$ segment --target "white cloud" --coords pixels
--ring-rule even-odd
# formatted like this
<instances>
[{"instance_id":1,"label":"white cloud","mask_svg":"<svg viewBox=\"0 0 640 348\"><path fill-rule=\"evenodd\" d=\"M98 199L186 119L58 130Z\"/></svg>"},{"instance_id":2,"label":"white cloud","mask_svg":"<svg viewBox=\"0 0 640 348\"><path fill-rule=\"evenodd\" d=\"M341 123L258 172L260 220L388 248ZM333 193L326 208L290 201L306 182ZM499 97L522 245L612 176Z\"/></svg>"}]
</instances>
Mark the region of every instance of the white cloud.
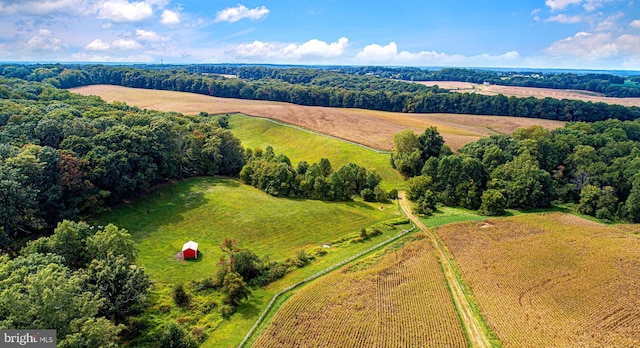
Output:
<instances>
[{"instance_id":1,"label":"white cloud","mask_svg":"<svg viewBox=\"0 0 640 348\"><path fill-rule=\"evenodd\" d=\"M262 18L268 15L269 11L265 6L255 7L257 8L250 9L245 6L239 3L236 7L230 7L218 12L214 22L226 22L233 23L238 21L244 18L248 18L253 20L257 20Z\"/></svg>"},{"instance_id":2,"label":"white cloud","mask_svg":"<svg viewBox=\"0 0 640 348\"><path fill-rule=\"evenodd\" d=\"M249 44L239 44L234 51L236 55L244 57L259 57L270 58L278 55L279 51L275 44L267 43L257 40Z\"/></svg>"},{"instance_id":3,"label":"white cloud","mask_svg":"<svg viewBox=\"0 0 640 348\"><path fill-rule=\"evenodd\" d=\"M553 11L563 10L564 9L570 5L579 3L583 0L545 0L545 5L547 6Z\"/></svg>"},{"instance_id":4,"label":"white cloud","mask_svg":"<svg viewBox=\"0 0 640 348\"><path fill-rule=\"evenodd\" d=\"M134 50L141 49L142 47L139 43L134 40L126 39L119 39L112 42L112 47L115 48L122 50Z\"/></svg>"},{"instance_id":5,"label":"white cloud","mask_svg":"<svg viewBox=\"0 0 640 348\"><path fill-rule=\"evenodd\" d=\"M137 29L136 32L136 37L139 39L137 40L154 42L161 41L162 39L156 32L147 30Z\"/></svg>"},{"instance_id":6,"label":"white cloud","mask_svg":"<svg viewBox=\"0 0 640 348\"><path fill-rule=\"evenodd\" d=\"M339 56L345 51L343 50L349 46L349 40L345 37L341 37L338 41L327 44L326 42L315 39L310 40L300 45L291 44L284 48L283 52L285 56L298 57L310 57L331 58Z\"/></svg>"},{"instance_id":7,"label":"white cloud","mask_svg":"<svg viewBox=\"0 0 640 348\"><path fill-rule=\"evenodd\" d=\"M0 13L9 14L41 15L57 13L67 13L85 15L95 12L95 1L79 0L5 0L0 2Z\"/></svg>"},{"instance_id":8,"label":"white cloud","mask_svg":"<svg viewBox=\"0 0 640 348\"><path fill-rule=\"evenodd\" d=\"M68 46L69 45L62 40L53 36L52 32L43 28L42 30L39 30L37 34L27 41L27 46L30 50L37 51L57 51Z\"/></svg>"},{"instance_id":9,"label":"white cloud","mask_svg":"<svg viewBox=\"0 0 640 348\"><path fill-rule=\"evenodd\" d=\"M95 39L84 47L84 50L91 51L104 51L109 49L110 45L107 43L99 39Z\"/></svg>"},{"instance_id":10,"label":"white cloud","mask_svg":"<svg viewBox=\"0 0 640 348\"><path fill-rule=\"evenodd\" d=\"M560 14L553 16L545 20L547 22L556 22L566 24L578 23L582 21L583 19L582 17L577 15L573 16L568 16L564 14Z\"/></svg>"},{"instance_id":11,"label":"white cloud","mask_svg":"<svg viewBox=\"0 0 640 348\"><path fill-rule=\"evenodd\" d=\"M154 15L151 6L143 1L130 3L126 0L107 0L101 4L98 10L98 19L105 19L115 23L119 23L138 22L146 19Z\"/></svg>"},{"instance_id":12,"label":"white cloud","mask_svg":"<svg viewBox=\"0 0 640 348\"><path fill-rule=\"evenodd\" d=\"M611 2L616 0L586 0L586 2L583 6L584 9L589 12L595 11L597 9L603 7L603 3L606 3Z\"/></svg>"},{"instance_id":13,"label":"white cloud","mask_svg":"<svg viewBox=\"0 0 640 348\"><path fill-rule=\"evenodd\" d=\"M624 34L616 39L615 44L618 49L621 53L636 57L640 57L640 35Z\"/></svg>"},{"instance_id":14,"label":"white cloud","mask_svg":"<svg viewBox=\"0 0 640 348\"><path fill-rule=\"evenodd\" d=\"M595 34L584 32L580 32L572 36L552 43L551 46L545 49L546 52L552 55L565 56L575 56L593 60L610 57L617 54L618 50L616 46L612 41L612 36L608 33L601 33Z\"/></svg>"},{"instance_id":15,"label":"white cloud","mask_svg":"<svg viewBox=\"0 0 640 348\"><path fill-rule=\"evenodd\" d=\"M180 23L180 18L179 13L174 11L168 10L164 10L161 16L161 24L168 26L172 26L176 25Z\"/></svg>"},{"instance_id":16,"label":"white cloud","mask_svg":"<svg viewBox=\"0 0 640 348\"><path fill-rule=\"evenodd\" d=\"M543 10L540 8L536 8L530 12L531 17L536 21L540 21L540 18L539 13Z\"/></svg>"},{"instance_id":17,"label":"white cloud","mask_svg":"<svg viewBox=\"0 0 640 348\"><path fill-rule=\"evenodd\" d=\"M633 28L640 29L640 19L636 20L633 20L630 24L631 27Z\"/></svg>"},{"instance_id":18,"label":"white cloud","mask_svg":"<svg viewBox=\"0 0 640 348\"><path fill-rule=\"evenodd\" d=\"M618 28L619 28L618 21L622 18L624 17L624 13L620 12L618 12L607 17L603 20L598 23L595 29L597 31L607 31L614 30Z\"/></svg>"},{"instance_id":19,"label":"white cloud","mask_svg":"<svg viewBox=\"0 0 640 348\"><path fill-rule=\"evenodd\" d=\"M326 59L335 58L341 56L349 44L349 40L345 37L340 37L338 41L329 43L317 39L313 39L299 45L295 44L280 44L257 41L247 44L242 44L236 47L232 52L237 56L242 57L264 59L268 58L280 61L288 61L292 62L302 58L317 58Z\"/></svg>"},{"instance_id":20,"label":"white cloud","mask_svg":"<svg viewBox=\"0 0 640 348\"><path fill-rule=\"evenodd\" d=\"M452 66L456 65L463 66L512 66L516 64L520 61L520 54L516 51L510 51L503 54L495 56L487 54L481 54L473 56L466 56L458 54L450 54L434 51L422 51L414 53L407 51L399 51L396 42L391 42L384 46L373 44L368 45L361 50L354 58L356 62L364 64L377 64L431 66Z\"/></svg>"}]
</instances>

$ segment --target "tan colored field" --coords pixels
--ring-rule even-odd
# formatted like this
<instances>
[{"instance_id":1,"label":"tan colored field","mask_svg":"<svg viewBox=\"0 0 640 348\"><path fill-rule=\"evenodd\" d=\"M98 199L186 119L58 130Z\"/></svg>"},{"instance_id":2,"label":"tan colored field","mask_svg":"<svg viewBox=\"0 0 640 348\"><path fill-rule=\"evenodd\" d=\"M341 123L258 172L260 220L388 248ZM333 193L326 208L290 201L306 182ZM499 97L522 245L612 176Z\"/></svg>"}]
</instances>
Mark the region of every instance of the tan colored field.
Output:
<instances>
[{"instance_id":1,"label":"tan colored field","mask_svg":"<svg viewBox=\"0 0 640 348\"><path fill-rule=\"evenodd\" d=\"M640 239L617 227L603 225L570 215L558 213L541 213L498 219L491 219L483 223L468 222L440 227L436 231L453 254L466 284L471 287L488 323L506 347L640 347Z\"/></svg>"},{"instance_id":2,"label":"tan colored field","mask_svg":"<svg viewBox=\"0 0 640 348\"><path fill-rule=\"evenodd\" d=\"M451 347L467 347L463 331L433 249L428 239L410 242L401 249L383 256L379 263L362 270L356 265L330 274L315 281L293 295L281 308L256 341L255 347Z\"/></svg>"},{"instance_id":3,"label":"tan colored field","mask_svg":"<svg viewBox=\"0 0 640 348\"><path fill-rule=\"evenodd\" d=\"M165 111L174 111L186 114L196 114L202 111L210 113L229 113L236 112L273 119L361 144L380 149L391 150L393 146L392 139L393 135L408 128L420 133L430 126L436 126L446 141L454 150L477 139L498 133L509 134L518 128L538 124L550 129L561 127L564 122L536 119L511 117L444 114L408 114L356 109L348 109L307 106L276 102L211 97L192 93L139 89L106 85L95 85L71 89L72 92L88 95L98 95L108 102L121 101L143 108Z\"/></svg>"},{"instance_id":4,"label":"tan colored field","mask_svg":"<svg viewBox=\"0 0 640 348\"><path fill-rule=\"evenodd\" d=\"M487 85L464 82L448 81L420 81L422 82L415 82L429 86L437 85L441 88L463 93L475 91L475 93L486 95L496 95L501 94L506 96L543 98L550 97L556 99L565 99L586 101L599 102L628 106L640 106L640 98L621 98L607 97L602 94L594 92L578 90L565 90L545 88L521 87L494 85Z\"/></svg>"}]
</instances>

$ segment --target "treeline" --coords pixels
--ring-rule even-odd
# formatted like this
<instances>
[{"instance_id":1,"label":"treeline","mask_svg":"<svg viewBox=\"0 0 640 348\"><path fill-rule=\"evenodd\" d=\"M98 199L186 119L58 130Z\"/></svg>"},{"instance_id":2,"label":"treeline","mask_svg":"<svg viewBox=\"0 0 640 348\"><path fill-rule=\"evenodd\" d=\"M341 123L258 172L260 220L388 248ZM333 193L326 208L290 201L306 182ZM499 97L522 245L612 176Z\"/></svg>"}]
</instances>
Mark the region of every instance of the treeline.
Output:
<instances>
[{"instance_id":1,"label":"treeline","mask_svg":"<svg viewBox=\"0 0 640 348\"><path fill-rule=\"evenodd\" d=\"M361 196L365 201L376 202L384 202L388 200L389 196L379 185L381 178L377 173L353 163L349 163L334 171L329 160L324 158L317 163L309 164L305 161L301 161L295 169L288 157L282 154L276 155L270 146L264 151L258 149L248 152L247 163L240 172L240 179L244 182L260 189L271 195L278 197L303 198L336 201L351 201L353 196Z\"/></svg>"},{"instance_id":2,"label":"treeline","mask_svg":"<svg viewBox=\"0 0 640 348\"><path fill-rule=\"evenodd\" d=\"M116 347L123 336L136 335L137 328L131 324L146 306L151 284L149 277L142 268L129 267L135 262L137 251L128 232L113 225L98 229L83 223L64 221L57 226L53 235L30 242L21 251L19 256L10 259L7 255L0 255L0 329L29 329L38 328L57 329L57 347Z\"/></svg>"},{"instance_id":3,"label":"treeline","mask_svg":"<svg viewBox=\"0 0 640 348\"><path fill-rule=\"evenodd\" d=\"M402 132L394 137L395 149L392 155L394 166L408 177L408 197L417 202L419 212L429 214L440 204L480 210L482 214L495 215L503 213L505 208L524 209L548 207L553 203L572 203L579 212L607 220L623 220L640 223L640 121L628 121L608 120L603 122L587 123L569 123L565 127L549 131L539 126L519 129L512 136L496 135L465 145L454 156L442 146L441 138L433 128L427 129L421 137L409 131Z\"/></svg>"},{"instance_id":4,"label":"treeline","mask_svg":"<svg viewBox=\"0 0 640 348\"><path fill-rule=\"evenodd\" d=\"M244 151L238 139L229 131L222 128L226 123L225 117L191 116L143 110L120 103L108 104L96 97L85 97L41 83L12 79L0 78L0 231L0 235L13 238L37 231L50 232L59 221L95 213L106 207L147 192L150 187L168 180L201 175L226 175L237 176L245 162ZM1 238L1 246L6 245L6 238Z\"/></svg>"},{"instance_id":5,"label":"treeline","mask_svg":"<svg viewBox=\"0 0 640 348\"><path fill-rule=\"evenodd\" d=\"M588 73L584 74L545 72L494 71L487 69L448 68L436 69L432 68L402 67L361 66L341 66L319 67L313 69L298 67L268 67L236 65L231 66L221 65L196 65L187 67L188 71L222 74L230 74L249 79L259 76L281 79L294 83L302 82L307 83L322 76L329 76L337 73L341 74L382 78L409 81L457 81L481 84L485 82L493 84L509 86L585 90L601 93L611 97L640 97L640 85L624 85L625 77L610 74L598 73ZM633 82L640 82L640 76L629 76L629 80ZM292 76L282 71L300 71Z\"/></svg>"},{"instance_id":6,"label":"treeline","mask_svg":"<svg viewBox=\"0 0 640 348\"><path fill-rule=\"evenodd\" d=\"M109 84L140 88L182 91L221 97L278 101L304 105L367 109L397 112L424 113L447 113L493 115L539 118L566 121L596 121L610 119L631 120L640 117L640 108L569 100L522 98L500 96L489 96L477 94L443 93L439 90L393 91L376 89L375 85L361 90L365 83L354 89L349 89L341 85L356 77L336 77L335 82L330 76L339 76L327 71L329 77L318 79L323 85L294 84L271 78L252 81L240 79L227 79L217 76L189 73L184 70L148 70L123 67L94 65L77 68L68 68L62 65L44 66L0 66L2 73L8 76L19 75L26 79L46 82L60 88L65 88L93 84ZM260 71L267 69L278 70L273 68L253 67L242 68ZM293 75L302 69L295 69L288 75ZM369 77L360 77L365 82Z\"/></svg>"},{"instance_id":7,"label":"treeline","mask_svg":"<svg viewBox=\"0 0 640 348\"><path fill-rule=\"evenodd\" d=\"M487 82L492 84L510 86L584 90L602 93L610 97L640 97L640 86L624 86L625 78L611 74L593 73L582 74L566 73L520 72L514 71L502 72L487 70L456 68L445 68L438 70L431 70L409 67L388 68L384 67L339 67L338 71L349 74L368 75L408 81L457 81L481 84ZM630 77L630 81L636 81L640 76Z\"/></svg>"}]
</instances>

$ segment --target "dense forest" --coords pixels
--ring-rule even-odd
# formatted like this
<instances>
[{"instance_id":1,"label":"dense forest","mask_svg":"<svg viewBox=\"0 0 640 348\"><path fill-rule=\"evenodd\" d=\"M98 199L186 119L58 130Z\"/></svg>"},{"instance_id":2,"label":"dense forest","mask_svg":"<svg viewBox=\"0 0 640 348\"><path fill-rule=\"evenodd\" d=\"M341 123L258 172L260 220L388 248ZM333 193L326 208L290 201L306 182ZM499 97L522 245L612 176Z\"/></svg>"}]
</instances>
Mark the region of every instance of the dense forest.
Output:
<instances>
[{"instance_id":1,"label":"dense forest","mask_svg":"<svg viewBox=\"0 0 640 348\"><path fill-rule=\"evenodd\" d=\"M239 75L252 77L246 80L241 78L226 79L220 76L201 72L192 74L186 68L166 69L142 69L126 67L94 65L78 66L50 65L26 65L22 66L0 65L0 75L47 83L60 88L66 88L94 84L109 84L140 88L182 91L221 97L289 102L295 104L418 113L447 113L514 116L569 121L597 121L609 119L632 120L640 117L640 108L569 100L525 98L446 92L435 87L429 87L370 76L347 75L316 69L286 69L259 67L243 67Z\"/></svg>"},{"instance_id":2,"label":"dense forest","mask_svg":"<svg viewBox=\"0 0 640 348\"><path fill-rule=\"evenodd\" d=\"M108 104L96 97L84 97L41 83L2 78L0 82L0 194L0 219L4 237L15 238L36 231L50 231L63 219L74 219L98 212L103 208L140 195L153 186L168 180L201 175L237 175L245 163L244 152L239 140L223 127L226 123L226 118L203 115L189 117L176 114L142 110L119 103Z\"/></svg>"},{"instance_id":3,"label":"dense forest","mask_svg":"<svg viewBox=\"0 0 640 348\"><path fill-rule=\"evenodd\" d=\"M430 214L441 204L476 209L487 215L500 215L507 209L525 209L550 207L553 203L574 205L578 212L596 217L603 220L640 222L640 121L607 120L593 123L568 123L565 127L549 131L539 126L519 129L511 135L495 135L466 145L459 150L460 154L450 154L436 128L429 128L419 137L411 131L405 131L394 135L395 150L392 155L392 165L409 179L407 185L407 196L417 203L419 213Z\"/></svg>"}]
</instances>

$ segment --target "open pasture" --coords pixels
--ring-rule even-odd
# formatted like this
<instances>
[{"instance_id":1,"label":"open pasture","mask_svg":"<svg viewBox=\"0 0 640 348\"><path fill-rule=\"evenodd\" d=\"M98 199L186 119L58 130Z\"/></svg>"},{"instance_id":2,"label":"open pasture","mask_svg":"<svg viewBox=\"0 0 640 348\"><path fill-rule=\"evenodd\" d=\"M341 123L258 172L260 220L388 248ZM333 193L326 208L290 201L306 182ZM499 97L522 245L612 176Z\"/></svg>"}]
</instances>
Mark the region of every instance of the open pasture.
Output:
<instances>
[{"instance_id":1,"label":"open pasture","mask_svg":"<svg viewBox=\"0 0 640 348\"><path fill-rule=\"evenodd\" d=\"M387 190L404 186L404 180L399 172L393 169L390 164L390 155L355 144L307 131L298 127L294 127L268 119L252 117L236 114L232 114L229 120L231 130L242 142L243 146L252 149L258 147L264 149L267 145L271 145L276 153L287 155L295 167L302 159L310 163L319 162L321 158L328 158L335 169L352 162L371 170L375 170L382 178L382 187Z\"/></svg>"},{"instance_id":2,"label":"open pasture","mask_svg":"<svg viewBox=\"0 0 640 348\"><path fill-rule=\"evenodd\" d=\"M567 90L546 88L526 87L495 85L485 85L466 82L448 81L421 81L416 83L432 86L437 85L441 88L462 93L468 93L472 92L487 95L497 95L501 94L508 97L511 96L522 98L533 97L541 99L546 98L577 100L588 102L600 102L608 104L614 104L626 106L640 106L640 98L623 98L607 97L600 93L580 90Z\"/></svg>"},{"instance_id":3,"label":"open pasture","mask_svg":"<svg viewBox=\"0 0 640 348\"><path fill-rule=\"evenodd\" d=\"M165 111L174 111L186 114L196 114L202 111L210 113L239 113L273 119L346 140L383 150L392 150L393 144L392 139L393 135L405 129L411 129L421 134L428 126L436 126L448 145L454 150L477 139L498 133L509 134L518 128L538 124L550 129L561 127L565 123L558 121L513 117L446 114L410 114L358 109L349 109L295 105L281 102L221 98L183 92L140 89L106 85L94 85L70 89L72 92L88 95L97 95L109 102L120 101L143 108Z\"/></svg>"},{"instance_id":4,"label":"open pasture","mask_svg":"<svg viewBox=\"0 0 640 348\"><path fill-rule=\"evenodd\" d=\"M369 258L318 279L297 292L283 305L255 342L254 347L467 347L467 342L433 249L427 239L410 242L397 251L390 251L372 265Z\"/></svg>"},{"instance_id":5,"label":"open pasture","mask_svg":"<svg viewBox=\"0 0 640 348\"><path fill-rule=\"evenodd\" d=\"M219 247L224 238L236 239L239 247L249 249L261 256L269 255L274 261L293 256L300 250L312 251L325 243L330 243L349 234L357 233L364 227L400 216L393 204L354 202L341 203L275 198L257 189L233 179L219 178L196 178L170 184L155 190L145 198L115 209L98 217L97 223L105 224L109 222L129 231L139 249L138 266L146 269L153 280L170 284L198 279L214 275L222 252ZM181 250L183 243L193 240L199 243L200 258L196 261L179 261L173 256Z\"/></svg>"},{"instance_id":6,"label":"open pasture","mask_svg":"<svg viewBox=\"0 0 640 348\"><path fill-rule=\"evenodd\" d=\"M465 282L472 290L487 321L503 344L507 347L636 347L640 345L640 330L640 238L629 233L625 227L607 226L571 215L556 213L540 213L474 222L467 222L439 227L435 230L453 255Z\"/></svg>"}]
</instances>

